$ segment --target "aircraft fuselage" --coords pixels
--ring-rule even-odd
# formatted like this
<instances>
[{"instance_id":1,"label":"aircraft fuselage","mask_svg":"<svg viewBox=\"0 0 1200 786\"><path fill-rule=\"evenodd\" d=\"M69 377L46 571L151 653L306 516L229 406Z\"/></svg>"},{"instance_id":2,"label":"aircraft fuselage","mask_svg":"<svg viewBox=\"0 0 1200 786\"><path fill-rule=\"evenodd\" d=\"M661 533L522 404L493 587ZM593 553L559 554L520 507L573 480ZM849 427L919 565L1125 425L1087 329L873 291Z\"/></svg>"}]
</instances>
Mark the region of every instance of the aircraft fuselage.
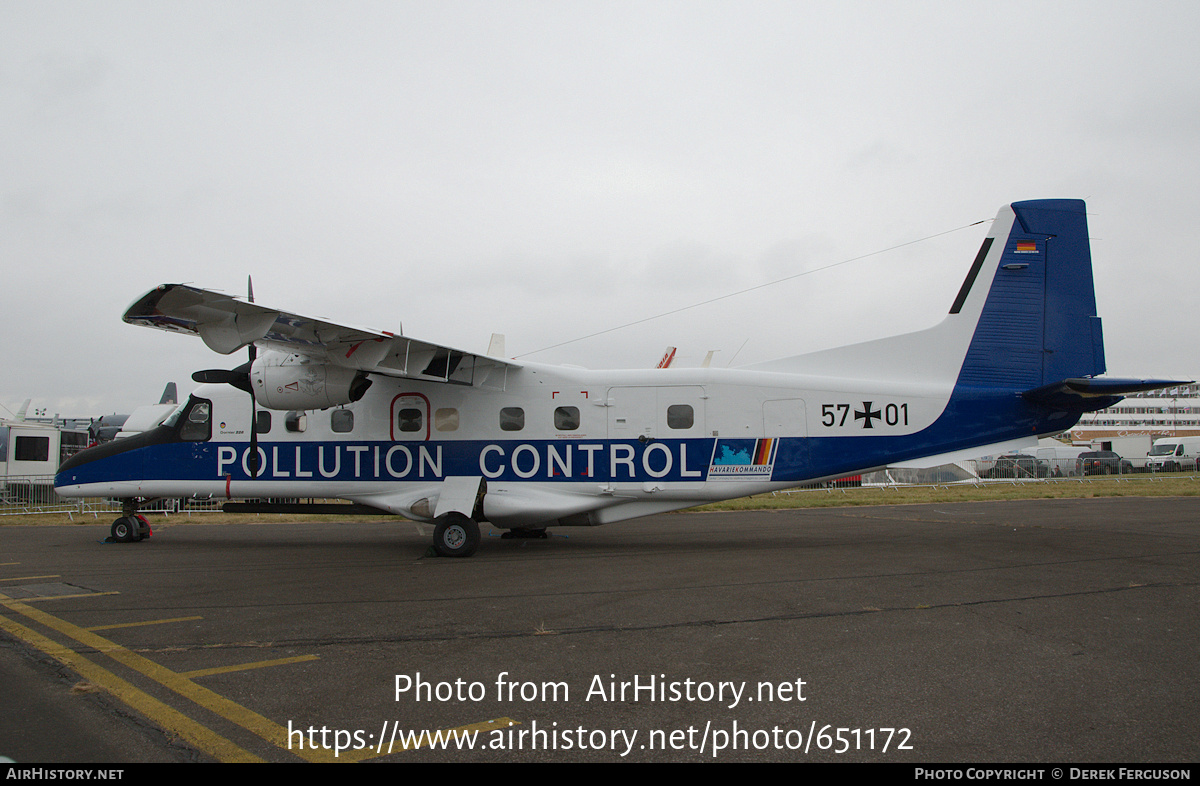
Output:
<instances>
[{"instance_id":1,"label":"aircraft fuselage","mask_svg":"<svg viewBox=\"0 0 1200 786\"><path fill-rule=\"evenodd\" d=\"M604 371L532 365L509 371L498 387L450 385L409 380L379 380L360 402L326 410L287 412L258 409L257 472L250 442L251 398L227 385L206 385L196 390L177 422L123 443L127 449L60 475L60 488L88 487L94 495L147 498L200 495L234 498L322 497L352 499L418 519L432 519L441 484L450 477L482 478L486 483L483 513L495 525L513 527L601 523L828 479L958 447L952 416L970 418L972 409L992 413L988 443L1072 425L1022 403L1013 391L993 391L986 402L951 395L951 386L828 380L823 388L790 374L723 369ZM962 423L971 443L980 444L979 423ZM210 410L204 419L191 414L206 402ZM995 405L1003 400L1008 411L998 416Z\"/></svg>"}]
</instances>

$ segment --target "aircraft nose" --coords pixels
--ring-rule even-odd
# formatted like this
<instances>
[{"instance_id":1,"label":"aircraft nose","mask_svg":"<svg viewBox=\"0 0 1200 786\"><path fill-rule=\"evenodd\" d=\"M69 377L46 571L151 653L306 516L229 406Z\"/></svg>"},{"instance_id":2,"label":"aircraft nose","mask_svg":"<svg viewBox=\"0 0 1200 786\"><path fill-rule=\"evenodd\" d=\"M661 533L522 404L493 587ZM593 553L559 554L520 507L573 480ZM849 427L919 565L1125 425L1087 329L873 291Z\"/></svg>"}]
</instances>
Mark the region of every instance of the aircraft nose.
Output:
<instances>
[{"instance_id":1,"label":"aircraft nose","mask_svg":"<svg viewBox=\"0 0 1200 786\"><path fill-rule=\"evenodd\" d=\"M164 441L164 437L168 436L169 429L160 427L150 431L98 445L75 454L61 464L55 477L55 488L74 487L95 483L142 477L142 448Z\"/></svg>"}]
</instances>

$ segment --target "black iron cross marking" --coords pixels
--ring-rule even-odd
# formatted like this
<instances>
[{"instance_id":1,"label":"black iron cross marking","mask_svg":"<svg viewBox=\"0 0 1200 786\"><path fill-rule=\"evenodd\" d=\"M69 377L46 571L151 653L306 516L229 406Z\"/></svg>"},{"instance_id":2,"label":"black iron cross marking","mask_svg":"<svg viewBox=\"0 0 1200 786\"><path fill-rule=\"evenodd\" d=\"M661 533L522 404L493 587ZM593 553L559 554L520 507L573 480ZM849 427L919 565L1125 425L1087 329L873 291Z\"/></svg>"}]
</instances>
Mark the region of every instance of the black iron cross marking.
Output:
<instances>
[{"instance_id":1,"label":"black iron cross marking","mask_svg":"<svg viewBox=\"0 0 1200 786\"><path fill-rule=\"evenodd\" d=\"M881 412L878 410L871 410L872 401L863 401L863 411L855 411L855 420L865 420L864 428L869 429L873 428L872 419L881 419Z\"/></svg>"}]
</instances>

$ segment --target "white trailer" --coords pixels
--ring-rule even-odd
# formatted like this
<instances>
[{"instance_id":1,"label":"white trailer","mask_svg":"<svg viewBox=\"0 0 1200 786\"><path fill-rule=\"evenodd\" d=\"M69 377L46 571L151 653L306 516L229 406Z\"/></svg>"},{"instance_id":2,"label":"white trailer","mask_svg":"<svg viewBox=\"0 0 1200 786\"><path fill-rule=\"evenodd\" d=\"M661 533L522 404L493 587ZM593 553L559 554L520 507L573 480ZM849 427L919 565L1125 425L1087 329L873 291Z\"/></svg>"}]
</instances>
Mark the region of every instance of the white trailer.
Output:
<instances>
[{"instance_id":1,"label":"white trailer","mask_svg":"<svg viewBox=\"0 0 1200 786\"><path fill-rule=\"evenodd\" d=\"M1094 440L1093 444L1097 450L1111 450L1120 456L1120 470L1122 474L1133 472L1142 472L1146 471L1147 456L1153 444L1153 438L1148 434L1136 434L1105 439Z\"/></svg>"},{"instance_id":2,"label":"white trailer","mask_svg":"<svg viewBox=\"0 0 1200 786\"><path fill-rule=\"evenodd\" d=\"M30 499L36 485L52 490L54 475L63 459L86 446L87 432L62 429L52 424L31 421L5 420L0 422L0 493L6 498Z\"/></svg>"}]
</instances>

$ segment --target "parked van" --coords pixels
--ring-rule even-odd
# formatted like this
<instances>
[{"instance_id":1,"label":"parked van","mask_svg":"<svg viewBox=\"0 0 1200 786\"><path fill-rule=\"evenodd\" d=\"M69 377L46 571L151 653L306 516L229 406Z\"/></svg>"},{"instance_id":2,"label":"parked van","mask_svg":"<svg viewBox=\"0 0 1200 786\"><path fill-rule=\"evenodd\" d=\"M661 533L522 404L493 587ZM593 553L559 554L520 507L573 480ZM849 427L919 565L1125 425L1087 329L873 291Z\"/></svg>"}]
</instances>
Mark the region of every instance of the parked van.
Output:
<instances>
[{"instance_id":1,"label":"parked van","mask_svg":"<svg viewBox=\"0 0 1200 786\"><path fill-rule=\"evenodd\" d=\"M1200 455L1200 437L1168 437L1156 439L1147 456L1146 467L1150 472L1193 471L1197 469L1197 460Z\"/></svg>"}]
</instances>

